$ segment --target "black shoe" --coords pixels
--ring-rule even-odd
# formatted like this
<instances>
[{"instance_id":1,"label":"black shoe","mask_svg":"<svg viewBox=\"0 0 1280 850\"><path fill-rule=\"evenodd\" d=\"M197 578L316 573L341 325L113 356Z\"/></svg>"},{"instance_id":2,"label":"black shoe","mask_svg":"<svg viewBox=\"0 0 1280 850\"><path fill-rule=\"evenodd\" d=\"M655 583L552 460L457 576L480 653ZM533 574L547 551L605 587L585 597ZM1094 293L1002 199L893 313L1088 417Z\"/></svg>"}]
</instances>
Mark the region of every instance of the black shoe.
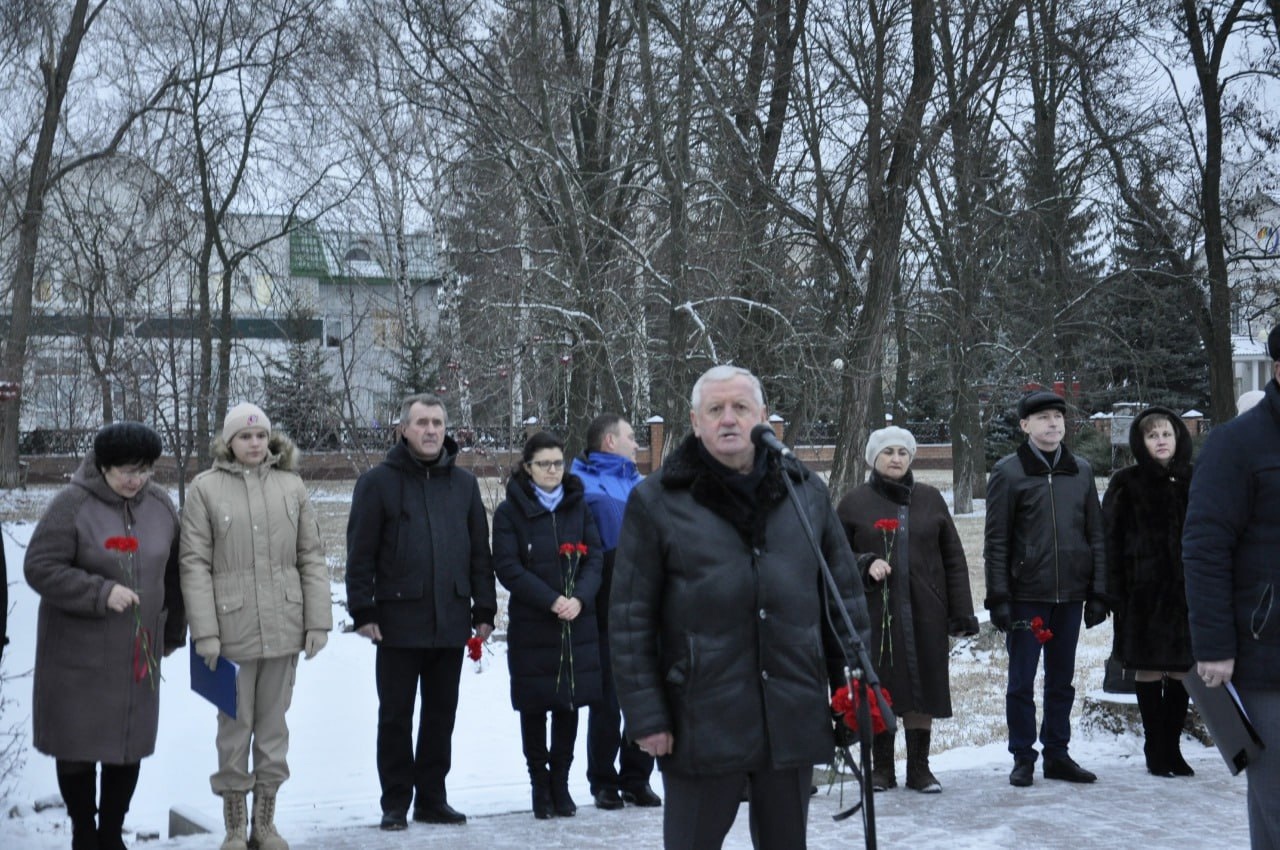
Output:
<instances>
[{"instance_id":1,"label":"black shoe","mask_svg":"<svg viewBox=\"0 0 1280 850\"><path fill-rule=\"evenodd\" d=\"M1034 774L1034 760L1015 761L1014 767L1009 776L1009 781L1012 786L1021 787L1028 787L1033 784Z\"/></svg>"},{"instance_id":2,"label":"black shoe","mask_svg":"<svg viewBox=\"0 0 1280 850\"><path fill-rule=\"evenodd\" d=\"M380 824L380 829L386 831L398 831L407 829L407 821L405 813L401 812L385 812L382 816Z\"/></svg>"},{"instance_id":3,"label":"black shoe","mask_svg":"<svg viewBox=\"0 0 1280 850\"><path fill-rule=\"evenodd\" d=\"M415 807L413 814L413 821L424 823L457 825L466 823L466 816L455 810L445 802L427 806Z\"/></svg>"},{"instance_id":4,"label":"black shoe","mask_svg":"<svg viewBox=\"0 0 1280 850\"><path fill-rule=\"evenodd\" d=\"M663 804L661 799L647 784L635 790L625 790L621 791L621 798L626 803L634 806L643 807L659 807Z\"/></svg>"},{"instance_id":5,"label":"black shoe","mask_svg":"<svg viewBox=\"0 0 1280 850\"><path fill-rule=\"evenodd\" d=\"M613 789L600 789L593 794L594 802L596 808L607 810L618 810L624 808L624 802L618 791Z\"/></svg>"},{"instance_id":6,"label":"black shoe","mask_svg":"<svg viewBox=\"0 0 1280 850\"><path fill-rule=\"evenodd\" d=\"M1089 783L1096 782L1097 775L1081 767L1067 755L1057 759L1045 759L1043 766L1043 774L1046 779L1054 779L1077 783Z\"/></svg>"}]
</instances>

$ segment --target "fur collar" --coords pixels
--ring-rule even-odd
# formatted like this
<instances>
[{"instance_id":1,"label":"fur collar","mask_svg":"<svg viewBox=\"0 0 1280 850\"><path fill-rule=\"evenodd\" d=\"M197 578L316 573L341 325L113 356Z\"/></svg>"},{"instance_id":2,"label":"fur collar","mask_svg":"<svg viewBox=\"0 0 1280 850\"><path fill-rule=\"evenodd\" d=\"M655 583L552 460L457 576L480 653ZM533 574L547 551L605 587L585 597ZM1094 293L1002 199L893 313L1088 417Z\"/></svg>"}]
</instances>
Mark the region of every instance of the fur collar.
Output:
<instances>
[{"instance_id":1,"label":"fur collar","mask_svg":"<svg viewBox=\"0 0 1280 850\"><path fill-rule=\"evenodd\" d=\"M264 466L271 466L279 470L295 472L300 459L300 453L290 438L281 431L273 430L268 439L268 455L262 462ZM230 447L219 434L214 440L210 449L214 467L232 470L238 470L243 468L235 458Z\"/></svg>"},{"instance_id":2,"label":"fur collar","mask_svg":"<svg viewBox=\"0 0 1280 850\"><path fill-rule=\"evenodd\" d=\"M688 490L694 501L726 520L750 546L763 546L765 541L765 516L788 496L782 477L785 471L797 483L808 477L808 469L788 464L784 469L780 458L772 453L767 453L765 474L755 491L755 502L750 505L729 486L719 472L709 466L699 452L698 438L691 434L662 462L660 482L668 490Z\"/></svg>"},{"instance_id":3,"label":"fur collar","mask_svg":"<svg viewBox=\"0 0 1280 850\"><path fill-rule=\"evenodd\" d=\"M527 517L531 517L548 512L534 493L534 485L527 472L521 468L509 478L506 487L507 498ZM567 472L562 480L563 488L563 498L556 508L557 513L573 506L583 497L584 487L580 478Z\"/></svg>"},{"instance_id":4,"label":"fur collar","mask_svg":"<svg viewBox=\"0 0 1280 850\"><path fill-rule=\"evenodd\" d=\"M1079 467L1074 456L1065 444L1060 444L1061 450L1056 464L1051 468L1035 454L1028 442L1023 442L1018 448L1016 452L1025 474L1029 476L1055 474L1074 475L1079 472Z\"/></svg>"}]
</instances>

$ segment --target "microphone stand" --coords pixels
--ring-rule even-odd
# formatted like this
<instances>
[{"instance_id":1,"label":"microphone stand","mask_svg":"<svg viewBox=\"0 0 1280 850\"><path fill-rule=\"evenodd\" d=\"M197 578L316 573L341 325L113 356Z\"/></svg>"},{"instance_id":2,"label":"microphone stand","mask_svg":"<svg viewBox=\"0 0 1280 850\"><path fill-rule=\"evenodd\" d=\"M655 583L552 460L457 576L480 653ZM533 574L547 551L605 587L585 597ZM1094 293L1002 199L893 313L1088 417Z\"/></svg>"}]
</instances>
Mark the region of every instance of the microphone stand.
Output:
<instances>
[{"instance_id":1,"label":"microphone stand","mask_svg":"<svg viewBox=\"0 0 1280 850\"><path fill-rule=\"evenodd\" d=\"M845 657L844 675L851 697L855 692L854 679L860 679L875 697L889 733L896 732L897 724L892 710L882 695L879 680L866 649L843 603L842 596L807 515L802 506L786 468L788 460L803 469L804 465L794 456L781 455L780 459L784 484L803 531L821 571L828 596L828 617L831 606L830 600L834 600L848 640L842 640L838 630L834 630ZM867 850L875 850L876 844L874 809L874 792L870 779L872 767L871 758L873 732L869 700L865 691L859 695L857 713L861 770L859 784Z\"/></svg>"}]
</instances>

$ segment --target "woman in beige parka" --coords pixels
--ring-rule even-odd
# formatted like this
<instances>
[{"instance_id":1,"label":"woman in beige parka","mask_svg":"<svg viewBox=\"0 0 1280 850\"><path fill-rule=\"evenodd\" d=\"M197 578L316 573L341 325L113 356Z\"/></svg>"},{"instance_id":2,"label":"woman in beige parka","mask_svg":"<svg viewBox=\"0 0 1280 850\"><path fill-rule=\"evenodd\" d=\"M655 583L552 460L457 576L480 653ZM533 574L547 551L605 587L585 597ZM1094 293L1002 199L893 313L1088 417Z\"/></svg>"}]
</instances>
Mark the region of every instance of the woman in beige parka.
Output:
<instances>
[{"instance_id":1,"label":"woman in beige parka","mask_svg":"<svg viewBox=\"0 0 1280 850\"><path fill-rule=\"evenodd\" d=\"M226 414L220 438L215 441L213 467L195 478L188 492L182 518L180 574L195 652L213 669L220 655L240 664L236 719L217 713L218 771L211 776L212 792L222 797L227 834L221 850L288 850L273 823L277 789L288 777L286 712L290 704L299 651L310 659L324 647L332 622L328 574L317 523L304 483L294 470L294 445L281 433L272 433L269 418L256 405L241 403ZM253 790L252 833L246 837L246 796ZM249 770L249 750L253 750L253 770Z\"/></svg>"}]
</instances>

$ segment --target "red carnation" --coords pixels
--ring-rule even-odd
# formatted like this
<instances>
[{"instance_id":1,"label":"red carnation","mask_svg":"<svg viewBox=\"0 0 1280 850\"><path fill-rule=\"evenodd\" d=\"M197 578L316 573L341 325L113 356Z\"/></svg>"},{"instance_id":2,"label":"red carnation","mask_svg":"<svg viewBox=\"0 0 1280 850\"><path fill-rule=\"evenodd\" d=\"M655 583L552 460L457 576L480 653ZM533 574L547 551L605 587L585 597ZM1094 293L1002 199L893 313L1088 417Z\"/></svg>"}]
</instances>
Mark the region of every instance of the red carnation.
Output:
<instances>
[{"instance_id":1,"label":"red carnation","mask_svg":"<svg viewBox=\"0 0 1280 850\"><path fill-rule=\"evenodd\" d=\"M483 640L478 636L474 636L469 638L466 645L467 649L467 654L470 659L477 662L481 661L483 649Z\"/></svg>"},{"instance_id":2,"label":"red carnation","mask_svg":"<svg viewBox=\"0 0 1280 850\"><path fill-rule=\"evenodd\" d=\"M137 538L130 536L114 536L108 538L105 542L105 548L111 551L118 551L124 553L132 553L138 551L138 542Z\"/></svg>"},{"instance_id":3,"label":"red carnation","mask_svg":"<svg viewBox=\"0 0 1280 850\"><path fill-rule=\"evenodd\" d=\"M566 557L569 557L575 554L577 550L575 543L562 543L559 548L559 554Z\"/></svg>"},{"instance_id":4,"label":"red carnation","mask_svg":"<svg viewBox=\"0 0 1280 850\"><path fill-rule=\"evenodd\" d=\"M884 532L896 532L899 528L899 520L890 518L884 518L875 521L873 525L874 529Z\"/></svg>"},{"instance_id":5,"label":"red carnation","mask_svg":"<svg viewBox=\"0 0 1280 850\"><path fill-rule=\"evenodd\" d=\"M586 556L588 552L588 547L584 542L580 542L576 544L576 551L579 556Z\"/></svg>"}]
</instances>

